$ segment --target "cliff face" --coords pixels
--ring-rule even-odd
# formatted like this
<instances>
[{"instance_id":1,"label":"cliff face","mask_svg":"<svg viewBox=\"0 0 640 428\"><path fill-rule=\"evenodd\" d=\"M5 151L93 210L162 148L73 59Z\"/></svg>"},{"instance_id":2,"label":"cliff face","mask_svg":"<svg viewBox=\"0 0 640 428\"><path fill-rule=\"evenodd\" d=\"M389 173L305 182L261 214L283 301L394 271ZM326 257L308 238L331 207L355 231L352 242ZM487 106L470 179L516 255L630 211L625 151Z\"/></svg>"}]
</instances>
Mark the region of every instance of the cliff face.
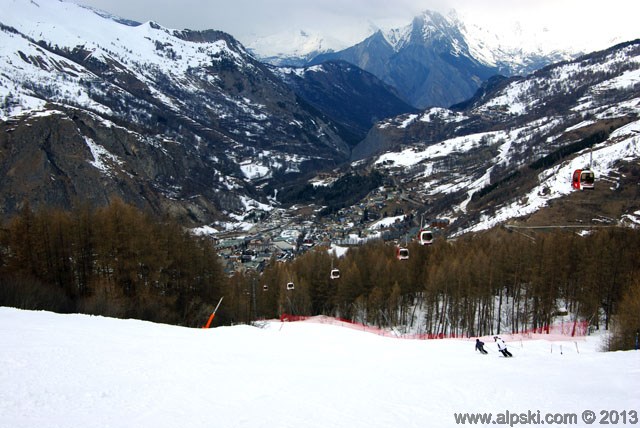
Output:
<instances>
[{"instance_id":1,"label":"cliff face","mask_svg":"<svg viewBox=\"0 0 640 428\"><path fill-rule=\"evenodd\" d=\"M207 166L193 157L186 159L180 155L180 145L166 140L160 148L151 140L85 112L74 110L56 110L41 114L24 115L0 124L0 174L3 178L0 182L0 213L5 218L16 212L26 203L35 208L42 206L65 208L84 203L94 206L102 206L115 196L146 210L159 214L167 211L195 221L202 221L216 212L221 201L217 198L215 189L198 181L206 172ZM181 195L187 188L189 192L203 192L189 203L180 203Z\"/></svg>"}]
</instances>

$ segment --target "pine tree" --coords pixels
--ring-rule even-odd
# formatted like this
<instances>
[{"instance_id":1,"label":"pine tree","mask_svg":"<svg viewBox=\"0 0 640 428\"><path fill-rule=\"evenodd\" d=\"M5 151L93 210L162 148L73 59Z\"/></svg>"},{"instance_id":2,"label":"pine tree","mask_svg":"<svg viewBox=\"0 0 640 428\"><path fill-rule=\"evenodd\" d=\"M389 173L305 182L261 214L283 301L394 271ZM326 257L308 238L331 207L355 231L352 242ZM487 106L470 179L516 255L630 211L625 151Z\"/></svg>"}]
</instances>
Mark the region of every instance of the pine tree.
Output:
<instances>
[{"instance_id":1,"label":"pine tree","mask_svg":"<svg viewBox=\"0 0 640 428\"><path fill-rule=\"evenodd\" d=\"M637 349L640 333L640 280L636 279L632 285L624 295L620 302L618 311L614 319L613 331L608 344L608 348L613 351Z\"/></svg>"}]
</instances>

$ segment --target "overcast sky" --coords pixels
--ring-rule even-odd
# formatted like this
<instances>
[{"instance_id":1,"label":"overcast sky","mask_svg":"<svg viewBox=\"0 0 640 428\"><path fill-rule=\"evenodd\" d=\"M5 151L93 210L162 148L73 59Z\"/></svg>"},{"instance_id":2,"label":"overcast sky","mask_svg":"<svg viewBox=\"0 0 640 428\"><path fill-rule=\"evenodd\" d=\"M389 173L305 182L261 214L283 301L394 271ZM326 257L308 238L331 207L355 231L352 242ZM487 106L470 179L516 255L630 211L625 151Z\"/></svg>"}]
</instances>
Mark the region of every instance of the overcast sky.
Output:
<instances>
[{"instance_id":1,"label":"overcast sky","mask_svg":"<svg viewBox=\"0 0 640 428\"><path fill-rule=\"evenodd\" d=\"M445 13L452 9L493 26L512 25L517 21L529 27L563 27L568 37L589 37L603 40L601 48L607 46L607 41L616 37L625 39L618 42L640 37L640 1L634 0L287 0L71 0L77 3L93 6L125 18L143 22L151 20L169 28L198 30L209 29L221 30L229 33L246 45L256 38L299 29L331 35L348 43L356 43L369 34L364 34L368 27L395 28L409 24L412 18L420 12L429 9Z\"/></svg>"}]
</instances>

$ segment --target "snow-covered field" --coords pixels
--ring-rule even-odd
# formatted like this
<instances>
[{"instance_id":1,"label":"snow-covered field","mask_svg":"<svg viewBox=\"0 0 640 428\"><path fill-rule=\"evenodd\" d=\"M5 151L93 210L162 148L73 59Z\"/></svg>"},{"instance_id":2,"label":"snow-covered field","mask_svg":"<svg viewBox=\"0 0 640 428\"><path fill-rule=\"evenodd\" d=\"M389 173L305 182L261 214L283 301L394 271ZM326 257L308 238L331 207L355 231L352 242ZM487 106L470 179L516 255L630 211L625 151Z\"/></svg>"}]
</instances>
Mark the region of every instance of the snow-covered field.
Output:
<instances>
[{"instance_id":1,"label":"snow-covered field","mask_svg":"<svg viewBox=\"0 0 640 428\"><path fill-rule=\"evenodd\" d=\"M570 426L587 426L582 419L583 411L616 411L630 423L633 411L640 412L640 352L632 352L601 353L599 336L564 341L514 340L507 342L515 358L500 357L492 341L487 340L488 356L474 351L474 341L458 339L423 341L391 338L342 327L311 322L286 323L268 322L262 327L240 326L209 329L190 329L145 322L0 308L0 427L8 427L266 427L368 427L438 427L457 426L454 414L491 412L495 421L505 411L542 416L575 414L577 423Z\"/></svg>"}]
</instances>

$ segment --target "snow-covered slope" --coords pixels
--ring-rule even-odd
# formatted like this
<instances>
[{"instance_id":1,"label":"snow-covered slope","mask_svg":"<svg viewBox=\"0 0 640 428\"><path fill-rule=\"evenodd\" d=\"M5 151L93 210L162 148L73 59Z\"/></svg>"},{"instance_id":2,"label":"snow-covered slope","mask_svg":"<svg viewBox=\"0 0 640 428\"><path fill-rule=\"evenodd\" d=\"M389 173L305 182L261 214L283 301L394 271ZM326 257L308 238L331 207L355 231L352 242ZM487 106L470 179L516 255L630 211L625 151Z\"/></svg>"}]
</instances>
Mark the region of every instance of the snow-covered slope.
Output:
<instances>
[{"instance_id":1,"label":"snow-covered slope","mask_svg":"<svg viewBox=\"0 0 640 428\"><path fill-rule=\"evenodd\" d=\"M132 426L157 428L182 426L287 427L457 427L455 414L491 412L492 421L515 414L551 415L546 424L569 413L567 426L588 426L581 417L584 411L615 411L631 419L631 412L637 412L638 399L632 392L640 380L640 363L635 352L604 353L600 336L555 340L506 338L514 359L500 357L491 337L486 339L487 356L474 351L474 339L401 340L330 325L268 322L261 328L242 326L208 329L189 329L145 322L0 308L0 425L15 428L39 426L74 427Z\"/></svg>"},{"instance_id":2,"label":"snow-covered slope","mask_svg":"<svg viewBox=\"0 0 640 428\"><path fill-rule=\"evenodd\" d=\"M520 218L533 213L548 205L552 200L571 194L572 190L569 184L574 171L590 166L593 171L600 180L609 177L614 171L618 163L625 161L637 161L640 157L640 121L636 121L615 131L606 142L598 144L590 151L583 151L575 157L549 169L544 171L538 175L539 184L522 197L502 207L492 214L482 216L478 224L462 232L483 230L493 227L514 218ZM616 185L615 181L611 183L612 187Z\"/></svg>"},{"instance_id":3,"label":"snow-covered slope","mask_svg":"<svg viewBox=\"0 0 640 428\"><path fill-rule=\"evenodd\" d=\"M144 156L146 165L132 165L137 160L129 144L106 136L101 130L76 127L80 138L88 137L106 152L124 161L113 167L128 181L139 181L125 191L114 175L106 177L113 186L110 191L156 211L160 205L181 205L180 212L195 209L197 221L211 221L223 211L232 212L242 208L241 197L268 199L244 187L255 180L271 180L277 175L300 172L309 161L315 165L347 159L349 148L335 126L299 100L295 93L230 35L212 30L198 32L167 29L151 22L135 25L68 2L48 1L0 0L0 116L0 120L9 121L7 133L20 129L32 118L42 118L33 111L53 110L72 119L82 114L90 114L97 124L117 124L147 148L154 148ZM70 171L84 171L75 164L54 173L57 183L70 183L69 189L57 189L55 193L63 199L74 199L69 194L83 178ZM30 200L37 206L49 196L34 194L31 190L15 193L5 200ZM73 154L81 166L94 163L93 151L85 150ZM6 136L11 147L25 147L17 132ZM59 134L55 128L51 131L53 152L62 145L55 139ZM241 165L254 164L258 173L245 174ZM146 187L152 195L141 196L139 191L130 192L136 186ZM82 194L81 198L95 200L92 196ZM0 164L10 161L0 155ZM51 120L46 126L57 126Z\"/></svg>"},{"instance_id":4,"label":"snow-covered slope","mask_svg":"<svg viewBox=\"0 0 640 428\"><path fill-rule=\"evenodd\" d=\"M505 75L526 75L550 63L572 59L582 53L590 51L588 45L578 46L562 43L563 37L551 31L539 31L532 28L522 26L519 22L502 27L490 26L476 22L468 15L459 16L454 12L448 16L460 28L472 56L487 65L497 67L500 72Z\"/></svg>"},{"instance_id":5,"label":"snow-covered slope","mask_svg":"<svg viewBox=\"0 0 640 428\"><path fill-rule=\"evenodd\" d=\"M366 139L353 150L356 155L374 150L383 151L373 164L379 169L413 184L412 190L415 198L429 201L430 216L457 218L466 214L475 216L474 220L467 219L459 232L482 230L505 222L510 219L530 215L571 192L570 179L574 170L591 165L601 183L595 197L616 198L623 182L633 181L633 177L627 177L618 170L626 162L635 166L640 158L639 139L640 94L637 89L640 82L640 41L624 44L565 63L550 66L525 78L498 80L483 89L473 99L453 109L431 108L420 114L405 115L379 122ZM622 221L638 209L638 202L632 199L627 201L627 213L610 222ZM609 187L613 190L611 194L599 193Z\"/></svg>"},{"instance_id":6,"label":"snow-covered slope","mask_svg":"<svg viewBox=\"0 0 640 428\"><path fill-rule=\"evenodd\" d=\"M172 76L185 75L187 70L215 61L220 62L225 58L232 60L240 67L253 67L248 62L240 45L230 46L226 40L219 40L209 43L196 43L177 37L176 33L149 22L136 26L125 25L97 14L93 11L70 3L56 1L26 2L22 0L2 0L1 6L4 12L0 22L4 25L0 55L4 75L0 87L0 95L7 96L10 92L18 109L33 107L28 103L23 103L21 99L32 100L36 106L41 106L46 100L33 98L33 92L27 88L11 85L7 76L12 76L11 81L14 85L27 80L32 86L50 86L53 91L60 92L58 99L64 102L78 93L76 100L80 105L86 98L88 106L94 107L96 102L90 99L84 80L94 81L100 79L82 65L93 60L111 64L136 76L168 108L177 111L185 107L180 99L166 96L159 87L158 76L162 74ZM84 56L81 62L69 60L55 53L47 52L38 43L54 46L56 51L66 50L70 52L82 50ZM184 79L180 82L186 89L195 92L199 90L195 82ZM115 82L104 91L123 91ZM111 111L105 106L103 111Z\"/></svg>"}]
</instances>

